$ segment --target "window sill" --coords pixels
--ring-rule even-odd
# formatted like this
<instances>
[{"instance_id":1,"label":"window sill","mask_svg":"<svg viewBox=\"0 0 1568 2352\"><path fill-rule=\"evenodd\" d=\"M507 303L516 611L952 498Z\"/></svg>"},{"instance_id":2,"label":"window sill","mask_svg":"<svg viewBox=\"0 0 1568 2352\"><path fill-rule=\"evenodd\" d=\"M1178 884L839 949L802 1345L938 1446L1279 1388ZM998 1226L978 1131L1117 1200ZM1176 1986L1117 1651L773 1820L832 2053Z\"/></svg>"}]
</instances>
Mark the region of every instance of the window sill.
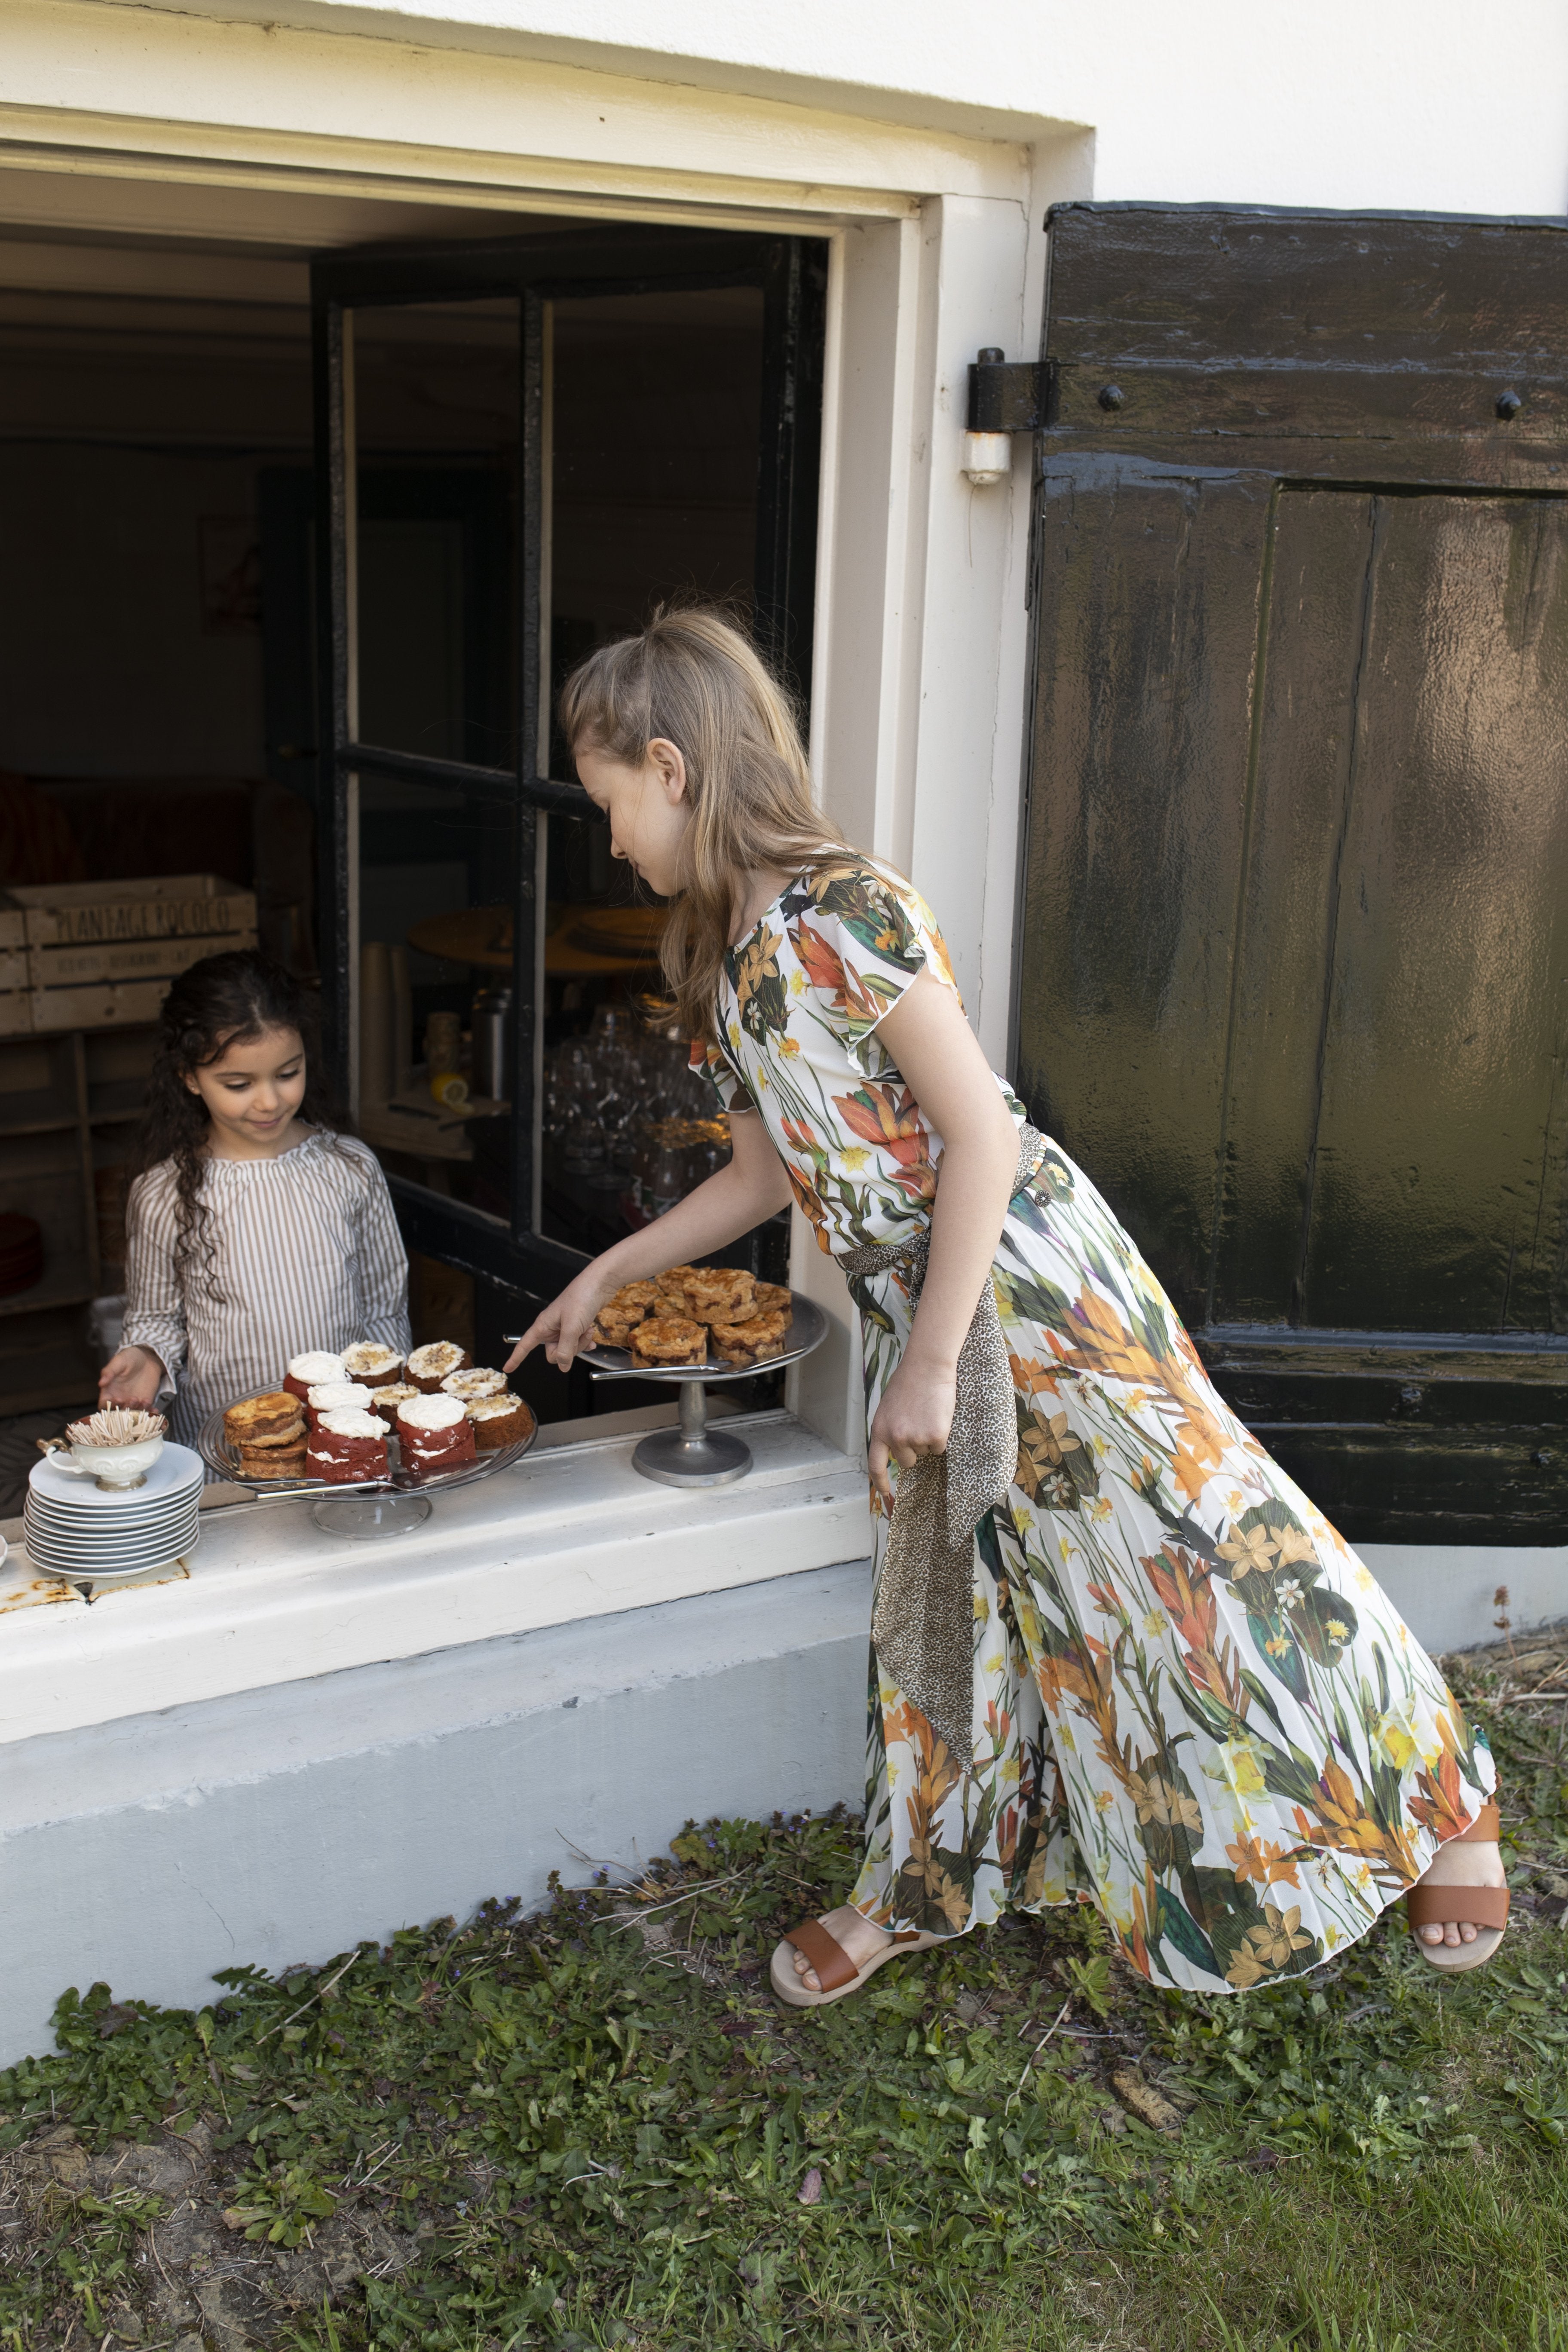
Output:
<instances>
[{"instance_id":1,"label":"window sill","mask_svg":"<svg viewBox=\"0 0 1568 2352\"><path fill-rule=\"evenodd\" d=\"M750 1475L730 1487L684 1492L643 1479L630 1465L637 1435L673 1418L669 1407L551 1429L515 1469L444 1497L416 1534L369 1542L323 1535L303 1503L237 1515L226 1527L221 1504L206 1511L187 1579L103 1591L89 1608L66 1587L64 1600L26 1605L40 1587L16 1542L0 1574L0 1741L14 1741L366 1664L387 1662L862 1559L872 1549L865 1471L784 1411L735 1417L756 1457Z\"/></svg>"}]
</instances>

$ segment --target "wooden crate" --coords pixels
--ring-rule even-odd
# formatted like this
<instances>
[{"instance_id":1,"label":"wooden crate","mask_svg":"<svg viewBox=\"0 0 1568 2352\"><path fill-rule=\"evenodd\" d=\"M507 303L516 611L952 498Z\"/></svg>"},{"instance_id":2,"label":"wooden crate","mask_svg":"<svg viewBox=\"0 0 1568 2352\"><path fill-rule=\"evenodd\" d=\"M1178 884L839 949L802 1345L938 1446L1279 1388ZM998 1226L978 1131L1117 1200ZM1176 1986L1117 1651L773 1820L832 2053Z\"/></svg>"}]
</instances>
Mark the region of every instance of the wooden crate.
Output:
<instances>
[{"instance_id":1,"label":"wooden crate","mask_svg":"<svg viewBox=\"0 0 1568 2352\"><path fill-rule=\"evenodd\" d=\"M0 1036L117 1027L155 1020L170 981L209 954L256 946L256 898L214 876L188 875L112 883L16 887L8 894L15 905L0 910Z\"/></svg>"},{"instance_id":2,"label":"wooden crate","mask_svg":"<svg viewBox=\"0 0 1568 2352\"><path fill-rule=\"evenodd\" d=\"M188 875L110 883L16 887L7 893L23 915L27 947L100 945L135 940L209 936L256 929L256 897L210 875ZM16 943L0 932L0 947Z\"/></svg>"},{"instance_id":3,"label":"wooden crate","mask_svg":"<svg viewBox=\"0 0 1568 2352\"><path fill-rule=\"evenodd\" d=\"M29 999L34 1034L61 1033L145 1023L156 1019L169 985L167 978L124 983L104 982L96 986L42 989L32 992Z\"/></svg>"},{"instance_id":4,"label":"wooden crate","mask_svg":"<svg viewBox=\"0 0 1568 2352\"><path fill-rule=\"evenodd\" d=\"M206 936L145 939L96 946L37 947L28 950L26 985L35 991L63 989L156 979L168 982L207 955L256 945L257 934L253 927ZM5 985L5 958L0 953L0 986Z\"/></svg>"}]
</instances>

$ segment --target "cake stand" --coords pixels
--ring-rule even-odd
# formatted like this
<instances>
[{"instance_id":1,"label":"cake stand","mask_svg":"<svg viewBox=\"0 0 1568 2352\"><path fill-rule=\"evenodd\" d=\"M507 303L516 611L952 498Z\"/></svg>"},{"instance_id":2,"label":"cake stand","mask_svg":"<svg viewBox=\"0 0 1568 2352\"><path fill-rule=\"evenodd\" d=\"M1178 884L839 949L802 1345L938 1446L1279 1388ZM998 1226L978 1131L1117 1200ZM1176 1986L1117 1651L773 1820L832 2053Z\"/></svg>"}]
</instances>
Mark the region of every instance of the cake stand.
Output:
<instances>
[{"instance_id":1,"label":"cake stand","mask_svg":"<svg viewBox=\"0 0 1568 2352\"><path fill-rule=\"evenodd\" d=\"M285 1501L311 1500L313 1523L330 1534L371 1539L412 1533L431 1516L434 1496L489 1476L521 1460L536 1440L538 1425L531 1412L528 1434L506 1446L478 1454L476 1460L452 1471L420 1476L396 1464L396 1433L389 1435L389 1455L395 1463L384 1479L349 1483L293 1476L261 1483L240 1473L237 1451L224 1433L225 1407L217 1409L204 1423L197 1438L197 1452L217 1478L251 1490L249 1502L225 1507L225 1515ZM256 1396L277 1394L276 1388L251 1392Z\"/></svg>"},{"instance_id":2,"label":"cake stand","mask_svg":"<svg viewBox=\"0 0 1568 2352\"><path fill-rule=\"evenodd\" d=\"M718 1486L743 1477L753 1465L751 1450L736 1434L707 1423L706 1388L780 1370L806 1357L828 1335L828 1319L822 1308L803 1295L791 1292L792 1318L781 1352L742 1368L725 1365L648 1367L637 1363L627 1349L594 1346L580 1351L595 1380L632 1379L679 1383L679 1427L651 1433L641 1440L633 1454L633 1466L647 1478L679 1487Z\"/></svg>"}]
</instances>

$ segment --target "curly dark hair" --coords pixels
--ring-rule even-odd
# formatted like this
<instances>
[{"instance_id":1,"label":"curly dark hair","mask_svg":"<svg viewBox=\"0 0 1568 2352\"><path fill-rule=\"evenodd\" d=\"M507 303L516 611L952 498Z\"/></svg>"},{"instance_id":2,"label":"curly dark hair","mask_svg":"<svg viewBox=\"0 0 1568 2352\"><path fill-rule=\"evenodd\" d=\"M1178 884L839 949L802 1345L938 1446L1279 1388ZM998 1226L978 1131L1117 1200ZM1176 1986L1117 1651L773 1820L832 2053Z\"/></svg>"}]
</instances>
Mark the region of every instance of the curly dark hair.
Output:
<instances>
[{"instance_id":1,"label":"curly dark hair","mask_svg":"<svg viewBox=\"0 0 1568 2352\"><path fill-rule=\"evenodd\" d=\"M332 1138L352 1131L352 1122L331 1101L321 1074L314 994L266 955L247 950L208 956L174 981L163 1005L154 1060L127 1171L131 1183L162 1163L172 1162L176 1175L174 1266L183 1283L190 1280L198 1256L208 1296L222 1304L211 1215L200 1197L210 1124L202 1097L186 1084L187 1075L214 1063L233 1045L250 1042L269 1029L291 1029L300 1035L306 1056L307 1081L298 1117Z\"/></svg>"}]
</instances>

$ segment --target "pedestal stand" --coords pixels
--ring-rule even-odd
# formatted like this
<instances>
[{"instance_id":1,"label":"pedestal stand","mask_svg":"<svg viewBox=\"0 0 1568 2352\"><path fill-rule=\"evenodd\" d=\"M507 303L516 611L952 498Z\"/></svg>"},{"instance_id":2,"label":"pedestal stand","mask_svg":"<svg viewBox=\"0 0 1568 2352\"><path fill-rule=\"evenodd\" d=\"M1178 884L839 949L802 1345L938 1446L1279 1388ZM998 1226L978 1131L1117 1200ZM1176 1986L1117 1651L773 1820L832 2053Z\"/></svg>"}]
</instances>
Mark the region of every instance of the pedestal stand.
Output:
<instances>
[{"instance_id":1,"label":"pedestal stand","mask_svg":"<svg viewBox=\"0 0 1568 2352\"><path fill-rule=\"evenodd\" d=\"M679 1427L651 1433L640 1441L632 1456L634 1468L648 1478L675 1486L715 1486L741 1479L752 1466L752 1456L748 1446L736 1436L709 1428L706 1411L706 1388L703 1380L692 1379L680 1381Z\"/></svg>"},{"instance_id":2,"label":"pedestal stand","mask_svg":"<svg viewBox=\"0 0 1568 2352\"><path fill-rule=\"evenodd\" d=\"M372 1538L413 1532L429 1518L434 1505L427 1495L378 1492L323 1498L313 1503L310 1515L316 1526L326 1532L353 1538Z\"/></svg>"},{"instance_id":3,"label":"pedestal stand","mask_svg":"<svg viewBox=\"0 0 1568 2352\"><path fill-rule=\"evenodd\" d=\"M743 1477L752 1466L752 1454L742 1440L724 1430L708 1427L705 1389L711 1383L745 1380L784 1370L811 1352L826 1337L829 1323L821 1307L799 1294L792 1292L790 1324L785 1345L777 1355L742 1365L710 1364L699 1370L680 1366L649 1366L635 1361L628 1349L594 1344L581 1351L595 1381L632 1379L679 1383L679 1427L645 1435L631 1455L633 1467L643 1476L675 1486L694 1487L723 1486Z\"/></svg>"},{"instance_id":4,"label":"pedestal stand","mask_svg":"<svg viewBox=\"0 0 1568 2352\"><path fill-rule=\"evenodd\" d=\"M398 1537L415 1532L429 1519L436 1496L492 1475L520 1461L534 1442L538 1427L531 1413L526 1434L508 1445L481 1453L459 1467L418 1481L400 1464L382 1478L351 1486L337 1486L310 1477L266 1482L245 1501L223 1505L224 1515L307 1501L316 1528L334 1536L370 1539ZM197 1441L200 1456L219 1481L255 1487L257 1483L246 1477L237 1452L226 1436L225 1409L217 1408L204 1423Z\"/></svg>"}]
</instances>

